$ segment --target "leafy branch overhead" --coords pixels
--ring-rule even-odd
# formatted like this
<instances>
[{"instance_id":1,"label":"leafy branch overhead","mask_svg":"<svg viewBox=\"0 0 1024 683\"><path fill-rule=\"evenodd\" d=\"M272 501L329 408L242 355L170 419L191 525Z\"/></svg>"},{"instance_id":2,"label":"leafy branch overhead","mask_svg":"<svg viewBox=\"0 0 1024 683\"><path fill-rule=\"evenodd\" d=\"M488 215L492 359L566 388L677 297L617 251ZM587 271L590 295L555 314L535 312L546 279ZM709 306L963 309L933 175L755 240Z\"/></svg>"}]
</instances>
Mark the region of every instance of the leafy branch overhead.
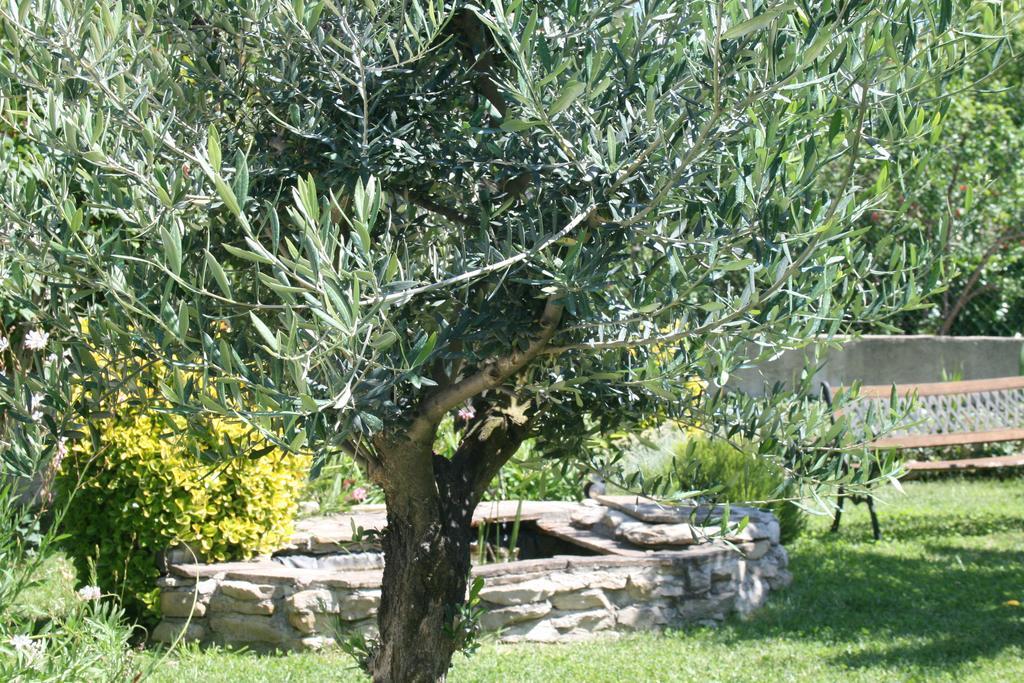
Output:
<instances>
[{"instance_id":1,"label":"leafy branch overhead","mask_svg":"<svg viewBox=\"0 0 1024 683\"><path fill-rule=\"evenodd\" d=\"M736 339L753 342L764 355L918 300L933 284L924 245L909 237L892 263L878 263L858 249L854 222L917 158L887 167L889 182L873 189L850 184L863 157L890 157L894 148L937 133L942 107L914 95L955 65L952 43L938 49L919 27L941 34L949 20L948 8L905 2L837 7L789 3L742 10L728 3L657 2L622 10L604 2L447 6L414 3L398 23L401 4L372 6L259 2L165 24L106 3L55 11L52 22L28 8L6 12L8 81L20 70L3 112L10 127L54 153L39 158L52 186L35 200L61 221L56 244L76 273L153 332L162 353L203 362L226 387L219 410L239 391L260 406L329 422L337 435L370 434L398 415L414 413L423 397L532 342L545 297L566 309L545 353L517 383L517 390L557 406L617 395L633 406L674 391L675 383L696 375L713 379L741 360L728 351ZM815 180L836 167L846 182L825 189ZM233 335L210 334L219 320L229 321Z\"/></svg>"}]
</instances>

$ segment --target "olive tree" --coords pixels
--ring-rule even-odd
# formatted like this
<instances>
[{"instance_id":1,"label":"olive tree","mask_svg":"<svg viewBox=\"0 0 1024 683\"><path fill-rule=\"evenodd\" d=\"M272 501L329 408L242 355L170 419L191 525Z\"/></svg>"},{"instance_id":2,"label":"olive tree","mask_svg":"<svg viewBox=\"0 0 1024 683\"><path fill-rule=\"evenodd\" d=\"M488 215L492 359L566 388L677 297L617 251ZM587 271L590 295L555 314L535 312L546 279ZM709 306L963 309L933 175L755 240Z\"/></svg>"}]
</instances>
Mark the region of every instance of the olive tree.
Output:
<instances>
[{"instance_id":1,"label":"olive tree","mask_svg":"<svg viewBox=\"0 0 1024 683\"><path fill-rule=\"evenodd\" d=\"M0 8L2 117L35 162L33 180L0 191L5 228L44 243L50 300L90 312L87 342L107 350L151 354L174 368L159 389L176 410L236 414L287 447L347 452L385 492L388 520L379 638L366 663L377 681L440 680L473 628L465 612L472 510L493 477L526 438L537 437L549 454L579 457L584 435L629 426L655 415L685 417L700 407L687 387L696 379L723 386L734 368L912 305L937 284L927 245L913 228L892 227L901 243L880 262L862 243L858 222L921 158L893 151L934 133L943 103L932 94L966 51L954 24L960 13L999 13L1000 5L902 0L763 2L676 0L463 3L438 0L27 0ZM810 435L812 425L789 423L777 413L749 410L742 426L767 444ZM449 458L433 452L439 423L456 413L461 445ZM836 480L845 470L821 451L800 471L810 482ZM878 179L863 187L858 169L869 161L881 168Z\"/></svg>"}]
</instances>

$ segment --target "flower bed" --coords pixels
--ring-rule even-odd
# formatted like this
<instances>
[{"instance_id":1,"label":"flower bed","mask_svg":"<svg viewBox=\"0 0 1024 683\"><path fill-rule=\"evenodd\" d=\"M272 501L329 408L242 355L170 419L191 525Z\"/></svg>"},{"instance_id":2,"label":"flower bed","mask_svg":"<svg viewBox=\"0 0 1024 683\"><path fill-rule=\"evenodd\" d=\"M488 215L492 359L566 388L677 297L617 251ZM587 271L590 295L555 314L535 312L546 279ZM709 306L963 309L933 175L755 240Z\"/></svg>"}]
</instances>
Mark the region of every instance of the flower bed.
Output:
<instances>
[{"instance_id":1,"label":"flower bed","mask_svg":"<svg viewBox=\"0 0 1024 683\"><path fill-rule=\"evenodd\" d=\"M733 611L745 616L763 604L770 591L788 585L787 554L779 543L778 524L769 512L733 507L727 532L720 533L720 509L668 508L634 498L608 496L580 503L490 503L478 507L477 522L506 526L518 517L523 530L518 546L530 559L474 566L473 575L484 578L482 627L505 641L562 642L604 634L720 620ZM383 559L369 536L354 530L380 530L384 524L384 511L369 505L350 514L303 520L290 544L271 557L251 562L204 564L176 563L172 553L167 573L159 582L164 619L152 634L155 640L169 642L184 630L184 639L271 649L314 649L332 644L347 631L373 632L380 593ZM741 530L738 523L745 516L749 521Z\"/></svg>"}]
</instances>

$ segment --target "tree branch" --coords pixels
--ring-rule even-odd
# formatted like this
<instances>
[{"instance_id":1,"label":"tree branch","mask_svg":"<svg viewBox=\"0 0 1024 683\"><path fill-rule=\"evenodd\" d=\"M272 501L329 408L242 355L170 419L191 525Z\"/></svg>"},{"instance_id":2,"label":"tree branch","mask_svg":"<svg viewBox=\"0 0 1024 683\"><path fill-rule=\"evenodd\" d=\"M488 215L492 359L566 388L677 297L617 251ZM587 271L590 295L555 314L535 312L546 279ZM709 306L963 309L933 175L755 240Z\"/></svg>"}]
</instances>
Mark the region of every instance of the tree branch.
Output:
<instances>
[{"instance_id":1,"label":"tree branch","mask_svg":"<svg viewBox=\"0 0 1024 683\"><path fill-rule=\"evenodd\" d=\"M468 217L455 209L441 204L434 200L430 197L412 190L404 190L405 196L409 202L432 213L438 214L452 222L468 228L474 228L477 224Z\"/></svg>"},{"instance_id":2,"label":"tree branch","mask_svg":"<svg viewBox=\"0 0 1024 683\"><path fill-rule=\"evenodd\" d=\"M1023 233L1016 231L1009 231L994 242L984 253L980 261L971 274L952 308L946 311L943 323L939 331L939 335L948 335L958 317L969 301L974 298L973 291L984 270L991 258L995 256L998 251L1008 243L1021 237Z\"/></svg>"},{"instance_id":3,"label":"tree branch","mask_svg":"<svg viewBox=\"0 0 1024 683\"><path fill-rule=\"evenodd\" d=\"M477 93L489 101L503 119L509 106L495 82L493 72L499 56L494 48L494 40L488 28L473 11L463 9L454 13L451 22L463 39L461 45L464 56L469 63L471 71L475 74L474 87Z\"/></svg>"},{"instance_id":4,"label":"tree branch","mask_svg":"<svg viewBox=\"0 0 1024 683\"><path fill-rule=\"evenodd\" d=\"M560 300L561 294L552 294L548 298L538 324L539 331L525 350L515 350L505 356L488 360L482 363L478 371L432 395L424 401L418 415L409 430L412 440L432 439L436 426L447 412L470 398L497 386L526 366L543 351L553 336L561 320L564 308Z\"/></svg>"},{"instance_id":5,"label":"tree branch","mask_svg":"<svg viewBox=\"0 0 1024 683\"><path fill-rule=\"evenodd\" d=\"M516 452L529 433L529 424L522 412L498 408L489 412L466 434L451 460L444 463L449 475L447 479L461 483L461 494L470 506L475 507L491 482L503 466Z\"/></svg>"},{"instance_id":6,"label":"tree branch","mask_svg":"<svg viewBox=\"0 0 1024 683\"><path fill-rule=\"evenodd\" d=\"M410 299L414 296L427 292L445 288L484 277L488 275L511 267L534 256L568 235L579 226L590 219L598 209L598 204L591 204L556 232L548 234L528 250L520 252L494 263L445 279L381 296L362 298L361 303L367 305L374 305Z\"/></svg>"}]
</instances>

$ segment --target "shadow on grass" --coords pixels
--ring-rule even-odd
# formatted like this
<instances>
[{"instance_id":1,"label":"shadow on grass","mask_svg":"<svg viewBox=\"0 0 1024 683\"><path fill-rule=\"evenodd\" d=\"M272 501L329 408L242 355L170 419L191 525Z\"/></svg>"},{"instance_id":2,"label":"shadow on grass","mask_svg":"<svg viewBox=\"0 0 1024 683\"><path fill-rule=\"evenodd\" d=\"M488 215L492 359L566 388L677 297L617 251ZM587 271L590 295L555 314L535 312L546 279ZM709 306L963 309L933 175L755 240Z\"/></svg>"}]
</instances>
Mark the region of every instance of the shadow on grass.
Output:
<instances>
[{"instance_id":1,"label":"shadow on grass","mask_svg":"<svg viewBox=\"0 0 1024 683\"><path fill-rule=\"evenodd\" d=\"M722 634L726 639L803 638L829 644L833 663L852 668L887 666L950 671L960 665L995 656L1005 649L1024 646L1024 607L1007 606L1007 599L1024 600L1024 518L1001 519L995 515L909 515L889 525L886 539L879 543L867 542L869 529L856 529L853 542L847 536L817 535L794 547L791 563L795 583L786 591L774 596L762 613L749 622L735 622ZM992 535L993 543L978 538Z\"/></svg>"},{"instance_id":2,"label":"shadow on grass","mask_svg":"<svg viewBox=\"0 0 1024 683\"><path fill-rule=\"evenodd\" d=\"M1009 516L1001 518L991 514L971 512L951 512L947 514L928 516L897 514L888 514L883 509L879 513L879 519L883 540L901 542L958 537L976 537L1000 534L1024 532L1024 516ZM842 538L869 539L870 525L866 518L863 522L859 519L855 522L844 520L839 536Z\"/></svg>"}]
</instances>

